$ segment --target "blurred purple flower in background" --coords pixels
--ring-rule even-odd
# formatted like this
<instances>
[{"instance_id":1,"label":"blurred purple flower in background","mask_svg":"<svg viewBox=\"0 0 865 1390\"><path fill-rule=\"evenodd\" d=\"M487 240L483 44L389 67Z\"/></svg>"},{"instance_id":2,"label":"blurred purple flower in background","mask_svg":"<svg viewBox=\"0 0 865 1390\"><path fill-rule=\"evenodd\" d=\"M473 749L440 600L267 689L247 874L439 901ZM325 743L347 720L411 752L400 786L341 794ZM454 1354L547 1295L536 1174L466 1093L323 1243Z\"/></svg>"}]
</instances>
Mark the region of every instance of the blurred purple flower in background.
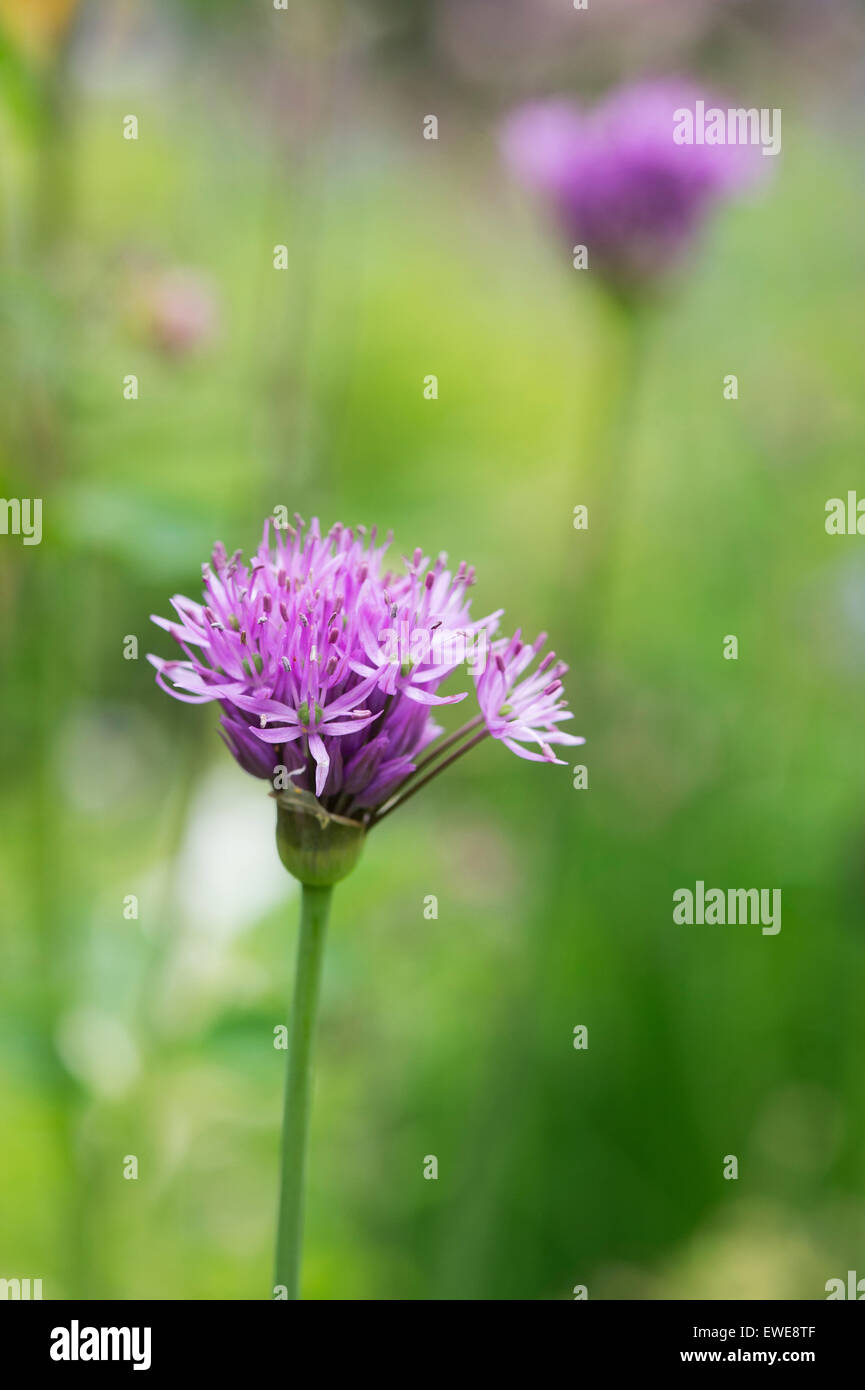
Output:
<instances>
[{"instance_id":1,"label":"blurred purple flower in background","mask_svg":"<svg viewBox=\"0 0 865 1390\"><path fill-rule=\"evenodd\" d=\"M682 81L662 80L619 89L588 113L568 98L540 101L517 108L506 120L501 134L505 161L522 183L544 197L571 243L587 246L589 269L597 268L614 289L627 293L645 289L684 261L714 205L752 183L759 171L759 151L754 146L675 144L673 137L675 110L693 107L701 95Z\"/></svg>"},{"instance_id":2,"label":"blurred purple flower in background","mask_svg":"<svg viewBox=\"0 0 865 1390\"><path fill-rule=\"evenodd\" d=\"M209 346L216 336L219 318L215 291L208 277L195 269L179 266L153 272L144 276L137 288L137 307L145 334L157 349L171 357L182 357Z\"/></svg>"}]
</instances>

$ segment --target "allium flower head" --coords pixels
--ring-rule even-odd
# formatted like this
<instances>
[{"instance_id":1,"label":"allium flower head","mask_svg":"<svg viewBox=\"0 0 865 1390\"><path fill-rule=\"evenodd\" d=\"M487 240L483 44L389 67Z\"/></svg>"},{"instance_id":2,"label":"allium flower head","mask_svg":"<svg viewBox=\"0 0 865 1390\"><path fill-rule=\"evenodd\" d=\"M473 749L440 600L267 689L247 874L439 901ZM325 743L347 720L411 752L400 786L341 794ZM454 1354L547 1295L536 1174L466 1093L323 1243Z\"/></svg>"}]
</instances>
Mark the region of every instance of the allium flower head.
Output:
<instances>
[{"instance_id":1,"label":"allium flower head","mask_svg":"<svg viewBox=\"0 0 865 1390\"><path fill-rule=\"evenodd\" d=\"M564 704L560 676L566 668L551 655L527 674L543 640L524 647L518 638L496 639L500 613L472 620L468 595L475 572L464 563L451 573L443 553L433 563L418 549L394 570L385 567L390 538L378 546L375 531L336 525L324 536L316 519L307 527L300 518L281 529L268 517L260 547L248 565L218 544L203 571L203 602L174 597L175 619L152 619L175 638L183 655L170 660L150 655L158 684L175 698L192 703L218 702L222 710L221 733L232 754L247 772L272 782L282 771L295 795L305 795L323 814L368 822L415 771L418 758L443 732L433 717L436 707L464 700L466 692L442 695L438 687L463 663L473 668L481 712L465 726L475 742L487 732L523 757L557 762L551 745L583 742L558 727L571 716Z\"/></svg>"},{"instance_id":2,"label":"allium flower head","mask_svg":"<svg viewBox=\"0 0 865 1390\"><path fill-rule=\"evenodd\" d=\"M752 181L758 166L752 147L675 143L673 137L675 110L694 106L699 94L681 82L668 80L643 83L618 90L588 113L569 99L533 102L514 111L503 125L502 146L505 160L518 178L545 198L571 242L588 247L590 269L594 265L619 290L630 291L644 287L676 266L686 255L715 203Z\"/></svg>"}]
</instances>

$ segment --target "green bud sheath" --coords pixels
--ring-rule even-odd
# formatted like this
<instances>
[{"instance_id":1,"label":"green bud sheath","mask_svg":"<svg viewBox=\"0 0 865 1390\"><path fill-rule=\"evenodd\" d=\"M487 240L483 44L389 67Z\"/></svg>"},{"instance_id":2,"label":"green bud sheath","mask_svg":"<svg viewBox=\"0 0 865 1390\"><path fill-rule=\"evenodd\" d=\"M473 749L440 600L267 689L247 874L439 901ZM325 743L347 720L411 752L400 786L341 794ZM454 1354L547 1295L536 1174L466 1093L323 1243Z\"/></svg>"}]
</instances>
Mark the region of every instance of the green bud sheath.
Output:
<instances>
[{"instance_id":1,"label":"green bud sheath","mask_svg":"<svg viewBox=\"0 0 865 1390\"><path fill-rule=\"evenodd\" d=\"M276 840L279 856L286 869L303 884L314 887L331 886L346 877L358 862L365 838L365 827L359 822L325 811L311 794L291 789L272 794L277 804Z\"/></svg>"}]
</instances>

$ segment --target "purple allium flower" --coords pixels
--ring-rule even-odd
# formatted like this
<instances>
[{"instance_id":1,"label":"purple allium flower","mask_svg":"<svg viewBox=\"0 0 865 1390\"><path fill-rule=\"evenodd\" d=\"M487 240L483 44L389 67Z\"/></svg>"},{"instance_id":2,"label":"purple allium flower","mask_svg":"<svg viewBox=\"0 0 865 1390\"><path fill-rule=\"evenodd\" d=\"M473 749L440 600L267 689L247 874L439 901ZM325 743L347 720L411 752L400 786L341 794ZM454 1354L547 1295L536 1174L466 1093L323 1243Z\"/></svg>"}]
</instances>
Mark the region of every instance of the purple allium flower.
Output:
<instances>
[{"instance_id":1,"label":"purple allium flower","mask_svg":"<svg viewBox=\"0 0 865 1390\"><path fill-rule=\"evenodd\" d=\"M548 653L531 674L526 674L546 642L546 634L542 634L531 644L523 644L518 629L512 638L495 640L491 648L491 659L476 677L478 698L488 731L518 756L529 760L563 762L556 758L551 745L578 745L585 742L584 738L567 734L558 728L558 724L572 717L565 704L561 676L569 669L563 661L556 661L555 652ZM541 751L535 752L523 747L525 743L536 744Z\"/></svg>"},{"instance_id":2,"label":"purple allium flower","mask_svg":"<svg viewBox=\"0 0 865 1390\"><path fill-rule=\"evenodd\" d=\"M390 539L377 547L375 531L336 525L324 537L315 518L307 530L299 517L282 530L268 517L259 549L248 566L219 543L204 571L203 603L176 596L172 601L178 619L152 619L173 635L183 651L183 659L148 658L157 669L157 684L178 699L192 703L218 702L222 708L221 734L236 760L252 775L272 781L282 767L295 790L313 794L327 814L368 819L415 772L418 757L443 733L433 717L434 707L464 700L465 693L439 695L439 687L466 659L474 667L481 712L460 733L491 734L523 757L557 762L550 745L583 742L560 731L560 722L571 717L564 705L559 676L566 668L550 654L532 677L524 675L541 642L524 647L518 638L493 640L500 613L472 621L468 596L475 572L463 563L451 574L442 554L432 565L418 548L399 573L383 568ZM536 744L541 752L527 752L525 742Z\"/></svg>"},{"instance_id":3,"label":"purple allium flower","mask_svg":"<svg viewBox=\"0 0 865 1390\"><path fill-rule=\"evenodd\" d=\"M625 292L644 287L676 266L686 256L714 204L751 182L758 168L753 147L674 143L674 112L693 107L700 94L681 82L662 80L619 89L589 113L568 99L540 101L518 108L503 124L502 145L505 161L521 181L544 196L571 242L587 246L590 268L595 265L612 285Z\"/></svg>"},{"instance_id":4,"label":"purple allium flower","mask_svg":"<svg viewBox=\"0 0 865 1390\"><path fill-rule=\"evenodd\" d=\"M336 525L326 534L296 517L296 527L266 520L261 544L248 565L217 543L204 571L203 603L175 596L176 619L152 619L174 637L184 655L176 660L150 656L159 686L183 702L220 704L222 736L242 768L274 784L277 847L281 862L302 884L300 929L289 1036L273 1292L299 1299L304 1167L308 1124L314 1025L332 890L357 864L368 830L464 753L490 734L525 759L556 762L551 745L583 742L558 727L571 716L564 703L560 676L566 668L552 652L531 671L545 638L523 646L518 632L510 639L495 638L500 613L473 621L468 596L475 572L463 562L453 574L443 553L432 564L417 548L399 571L384 570L388 541L377 547L375 531ZM437 706L463 700L466 692L442 696L438 687L467 659L474 672L481 712L445 739L432 714Z\"/></svg>"}]
</instances>

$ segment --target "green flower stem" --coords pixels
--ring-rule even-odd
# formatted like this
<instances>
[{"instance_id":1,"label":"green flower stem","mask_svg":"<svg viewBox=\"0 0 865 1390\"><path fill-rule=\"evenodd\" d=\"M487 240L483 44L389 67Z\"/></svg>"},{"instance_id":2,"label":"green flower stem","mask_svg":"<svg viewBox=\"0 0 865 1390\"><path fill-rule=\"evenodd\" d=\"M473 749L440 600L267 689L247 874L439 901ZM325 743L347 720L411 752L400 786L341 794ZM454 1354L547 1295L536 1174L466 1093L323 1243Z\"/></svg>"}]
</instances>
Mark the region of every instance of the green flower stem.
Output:
<instances>
[{"instance_id":1,"label":"green flower stem","mask_svg":"<svg viewBox=\"0 0 865 1390\"><path fill-rule=\"evenodd\" d=\"M616 304L614 357L610 375L614 384L596 447L602 460L602 469L595 483L594 496L589 506L590 520L588 555L581 582L585 601L580 625L578 650L584 662L594 661L607 640L614 606L613 599L621 558L627 494L631 481L635 422L648 347L647 340L652 321L649 309L636 303L621 302Z\"/></svg>"},{"instance_id":2,"label":"green flower stem","mask_svg":"<svg viewBox=\"0 0 865 1390\"><path fill-rule=\"evenodd\" d=\"M400 807L419 790L463 755L489 736L489 730L484 728L429 771L418 781L403 793L400 787L394 797L386 802L380 811L375 812L370 822L370 829L392 812Z\"/></svg>"},{"instance_id":3,"label":"green flower stem","mask_svg":"<svg viewBox=\"0 0 865 1390\"><path fill-rule=\"evenodd\" d=\"M287 1066L281 1158L280 1192L274 1285L285 1286L289 1300L299 1300L305 1168L311 1093L313 1048L327 924L333 887L316 887L304 884L302 888L301 915Z\"/></svg>"},{"instance_id":4,"label":"green flower stem","mask_svg":"<svg viewBox=\"0 0 865 1390\"><path fill-rule=\"evenodd\" d=\"M483 716L479 714L467 722L436 745L431 752L417 762L413 773L405 781L398 790L402 792L402 787L411 779L427 767L461 739L480 726L483 721Z\"/></svg>"}]
</instances>

